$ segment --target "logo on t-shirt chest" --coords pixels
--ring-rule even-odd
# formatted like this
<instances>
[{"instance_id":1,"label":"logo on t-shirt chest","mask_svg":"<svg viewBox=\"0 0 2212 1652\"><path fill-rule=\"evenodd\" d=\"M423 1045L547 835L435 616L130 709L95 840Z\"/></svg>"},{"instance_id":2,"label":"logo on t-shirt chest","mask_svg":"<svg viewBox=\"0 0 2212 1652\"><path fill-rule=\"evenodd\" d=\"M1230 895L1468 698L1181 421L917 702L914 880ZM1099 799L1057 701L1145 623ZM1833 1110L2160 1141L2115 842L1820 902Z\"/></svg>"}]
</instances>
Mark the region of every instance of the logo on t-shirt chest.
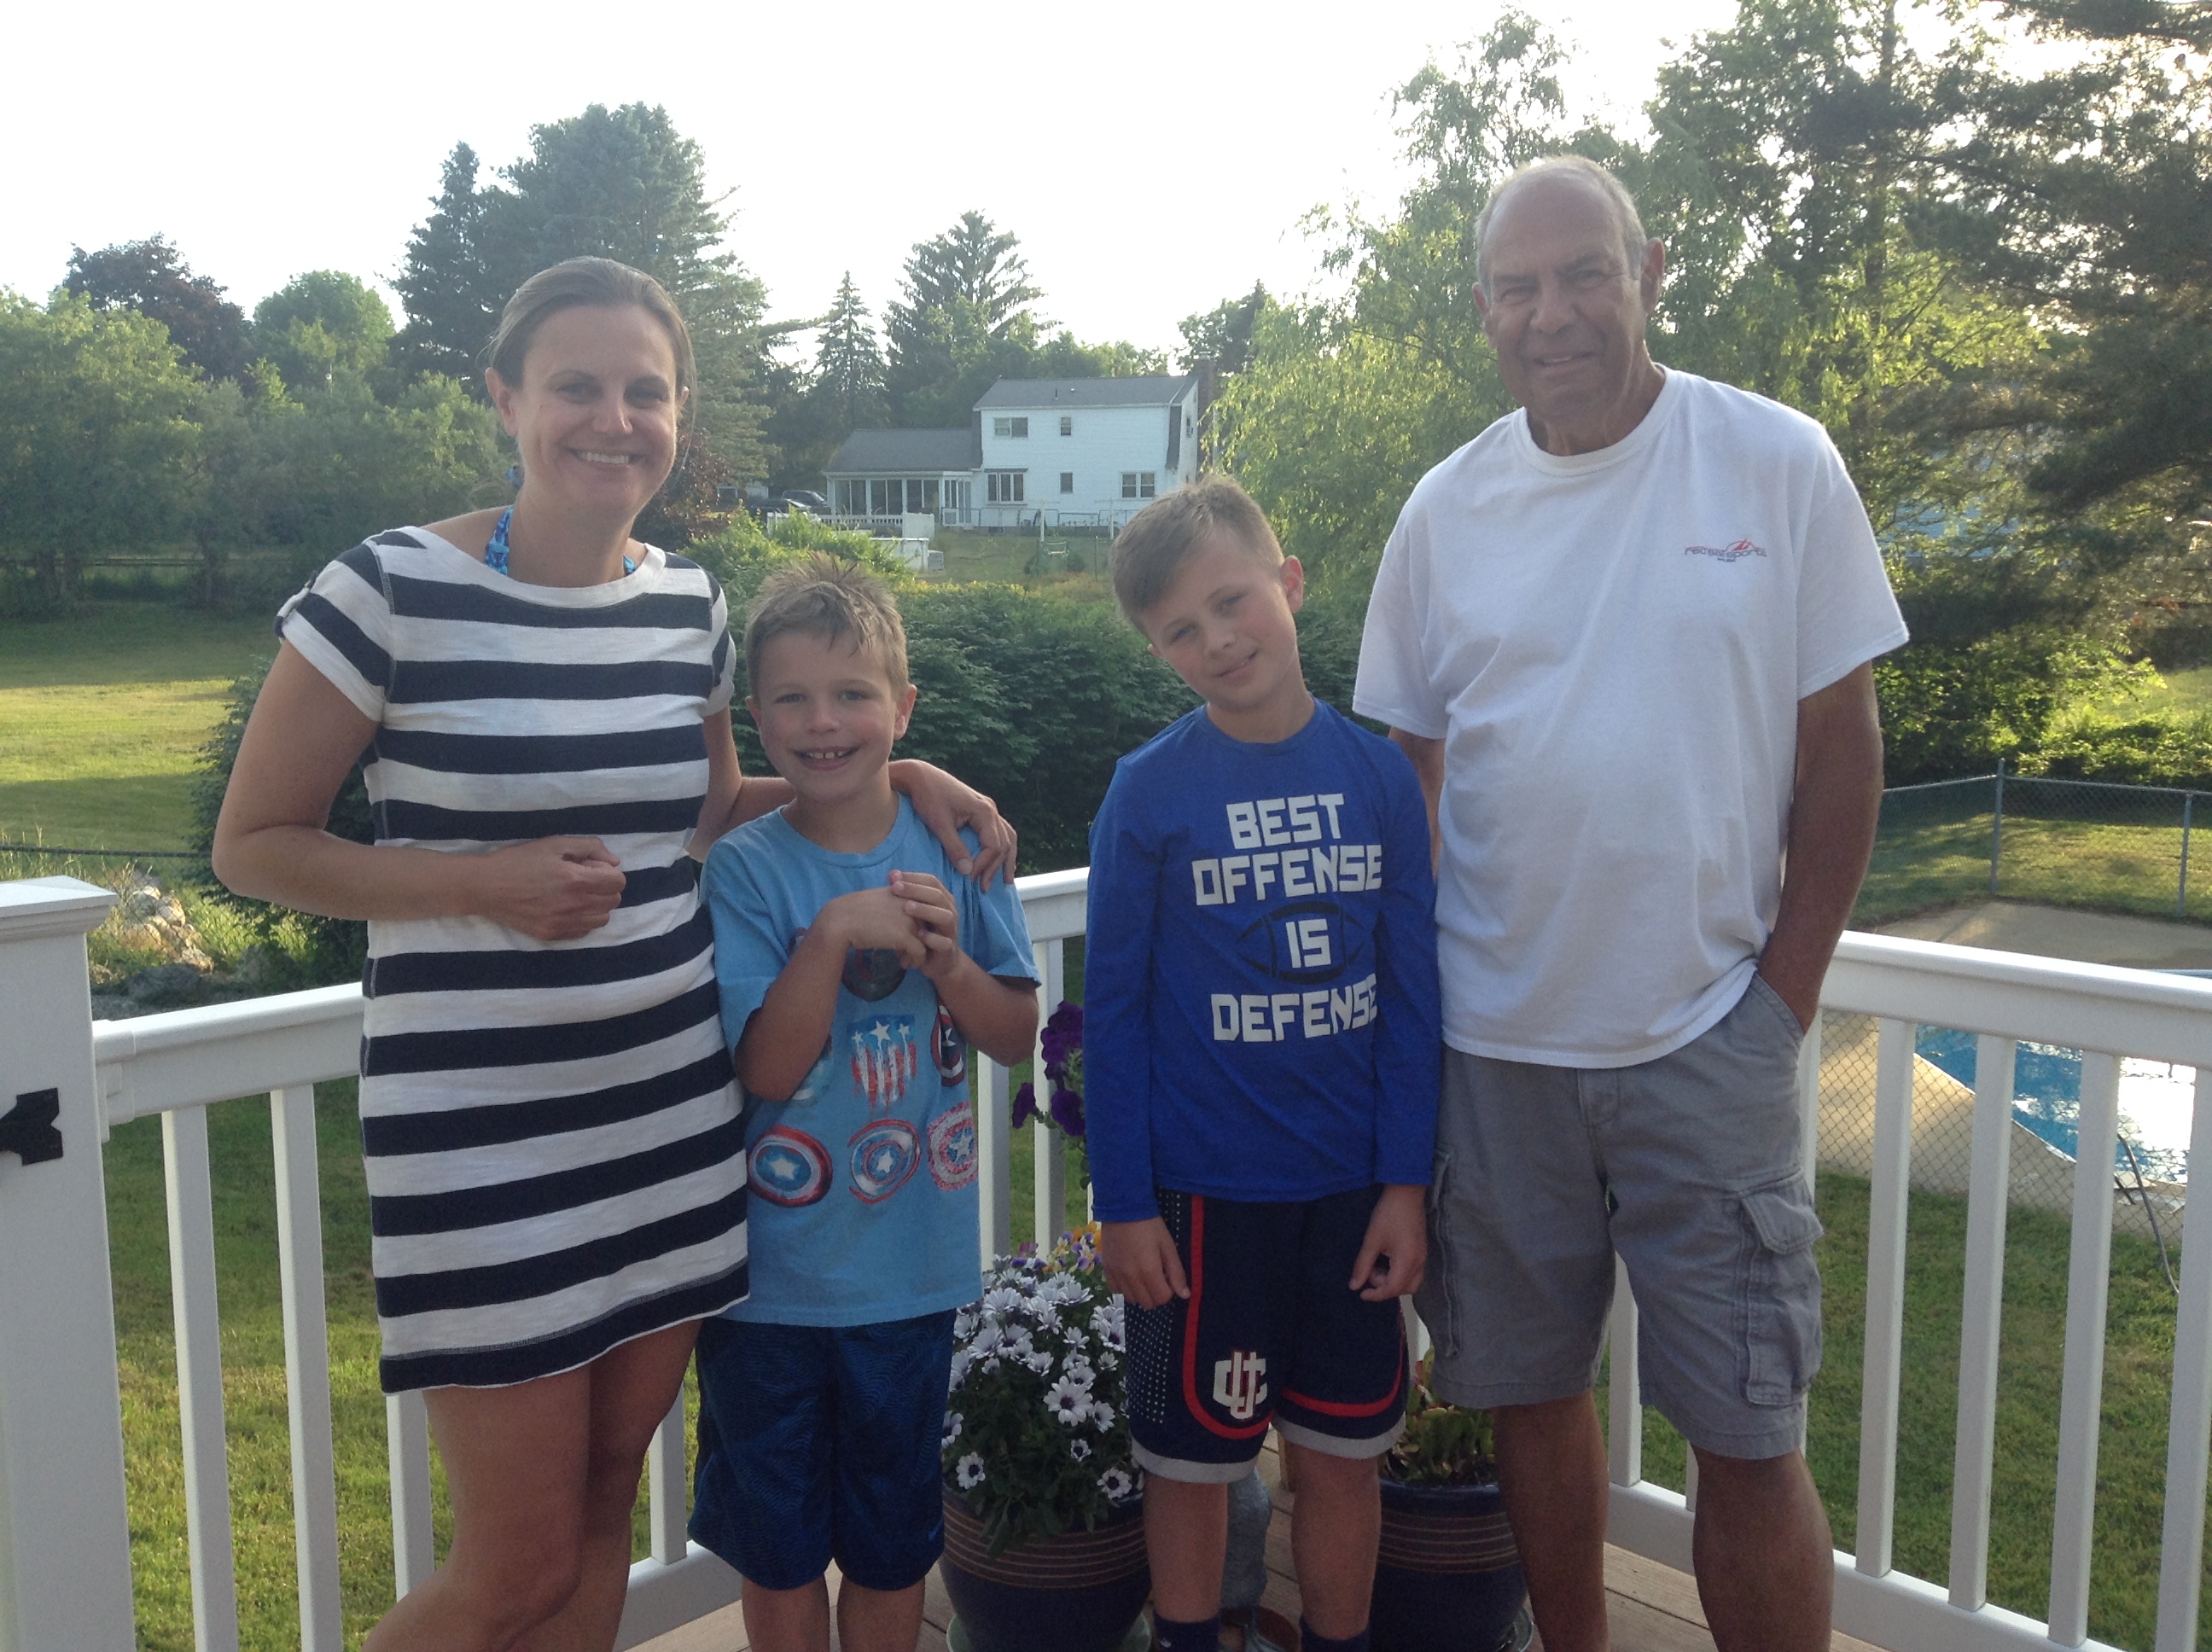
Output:
<instances>
[{"instance_id":1,"label":"logo on t-shirt chest","mask_svg":"<svg viewBox=\"0 0 2212 1652\"><path fill-rule=\"evenodd\" d=\"M1694 544L1685 546L1684 556L1705 557L1726 564L1731 564L1748 557L1767 558L1767 551L1749 538L1741 538L1719 545Z\"/></svg>"}]
</instances>

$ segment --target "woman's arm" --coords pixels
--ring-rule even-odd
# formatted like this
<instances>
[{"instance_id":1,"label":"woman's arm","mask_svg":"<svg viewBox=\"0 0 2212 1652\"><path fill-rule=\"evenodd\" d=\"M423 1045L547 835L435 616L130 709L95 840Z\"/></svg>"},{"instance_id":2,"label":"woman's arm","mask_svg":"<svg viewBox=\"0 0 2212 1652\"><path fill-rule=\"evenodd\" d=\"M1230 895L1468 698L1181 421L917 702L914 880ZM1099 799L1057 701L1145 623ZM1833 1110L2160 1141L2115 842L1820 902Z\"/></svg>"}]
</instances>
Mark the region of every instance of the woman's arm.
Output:
<instances>
[{"instance_id":1,"label":"woman's arm","mask_svg":"<svg viewBox=\"0 0 2212 1652\"><path fill-rule=\"evenodd\" d=\"M907 795L917 815L939 841L956 869L987 890L999 874L1013 877L1018 842L1016 829L999 811L994 800L934 766L915 759L894 760L889 766L893 788ZM963 824L975 831L981 852L972 857L959 833Z\"/></svg>"},{"instance_id":2,"label":"woman's arm","mask_svg":"<svg viewBox=\"0 0 2212 1652\"><path fill-rule=\"evenodd\" d=\"M708 791L689 852L702 862L714 844L735 828L790 801L794 794L789 783L776 776L749 776L743 774L734 742L732 711L726 709L706 717L703 726L709 767Z\"/></svg>"},{"instance_id":3,"label":"woman's arm","mask_svg":"<svg viewBox=\"0 0 2212 1652\"><path fill-rule=\"evenodd\" d=\"M549 838L481 855L359 845L325 830L331 802L377 727L289 644L283 647L255 704L239 750L217 824L211 859L216 876L235 893L331 917L381 920L483 915L543 940L573 938L603 926L625 883L616 859L596 838Z\"/></svg>"}]
</instances>

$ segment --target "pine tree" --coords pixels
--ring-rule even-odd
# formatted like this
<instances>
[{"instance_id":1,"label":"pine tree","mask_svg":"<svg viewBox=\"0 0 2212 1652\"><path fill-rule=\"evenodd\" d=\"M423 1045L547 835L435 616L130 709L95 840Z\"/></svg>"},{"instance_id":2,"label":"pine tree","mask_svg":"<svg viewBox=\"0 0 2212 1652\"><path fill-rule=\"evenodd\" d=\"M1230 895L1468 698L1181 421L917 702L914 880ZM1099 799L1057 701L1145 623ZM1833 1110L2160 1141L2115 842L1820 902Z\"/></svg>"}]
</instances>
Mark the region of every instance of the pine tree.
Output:
<instances>
[{"instance_id":1,"label":"pine tree","mask_svg":"<svg viewBox=\"0 0 2212 1652\"><path fill-rule=\"evenodd\" d=\"M869 313L848 270L843 278L821 333L815 393L830 422L844 433L877 424L887 415L884 360Z\"/></svg>"}]
</instances>

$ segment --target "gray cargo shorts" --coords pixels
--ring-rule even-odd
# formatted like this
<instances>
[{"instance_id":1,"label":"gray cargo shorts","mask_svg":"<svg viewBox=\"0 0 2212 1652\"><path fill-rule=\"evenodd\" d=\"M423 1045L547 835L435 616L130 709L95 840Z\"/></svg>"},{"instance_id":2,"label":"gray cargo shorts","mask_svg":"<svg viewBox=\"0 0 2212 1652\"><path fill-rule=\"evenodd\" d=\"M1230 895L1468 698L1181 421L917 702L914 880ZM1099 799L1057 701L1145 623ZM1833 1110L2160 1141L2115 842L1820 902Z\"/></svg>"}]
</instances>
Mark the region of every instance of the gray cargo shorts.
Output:
<instances>
[{"instance_id":1,"label":"gray cargo shorts","mask_svg":"<svg viewBox=\"0 0 2212 1652\"><path fill-rule=\"evenodd\" d=\"M1801 1444L1805 1394L1821 1362L1820 1283L1812 1247L1822 1233L1801 1167L1796 1071L1802 1034L1792 1011L1755 974L1744 996L1722 1020L1684 1048L1647 1063L1613 1069L1579 1069L1487 1059L1447 1048L1430 1206L1431 1257L1416 1302L1437 1346L1432 1383L1441 1398L1483 1409L1567 1398L1594 1386L1614 1282L1614 1253L1625 1261L1639 1311L1638 1363L1644 1396L1695 1447L1723 1455L1754 1460L1787 1455Z\"/></svg>"}]
</instances>

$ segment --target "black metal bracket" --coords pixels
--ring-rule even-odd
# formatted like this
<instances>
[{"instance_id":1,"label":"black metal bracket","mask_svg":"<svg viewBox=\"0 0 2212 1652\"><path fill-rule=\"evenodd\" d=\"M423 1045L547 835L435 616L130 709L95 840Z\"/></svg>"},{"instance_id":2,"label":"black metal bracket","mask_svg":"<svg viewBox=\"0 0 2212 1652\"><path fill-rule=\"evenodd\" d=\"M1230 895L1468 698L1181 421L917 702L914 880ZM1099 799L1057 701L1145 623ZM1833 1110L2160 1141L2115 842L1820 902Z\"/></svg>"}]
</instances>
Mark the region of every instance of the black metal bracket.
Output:
<instances>
[{"instance_id":1,"label":"black metal bracket","mask_svg":"<svg viewBox=\"0 0 2212 1652\"><path fill-rule=\"evenodd\" d=\"M15 1152L25 1166L64 1157L64 1140L57 1125L59 1111L59 1090L51 1088L17 1095L15 1106L4 1115L0 1115L0 1152Z\"/></svg>"}]
</instances>

